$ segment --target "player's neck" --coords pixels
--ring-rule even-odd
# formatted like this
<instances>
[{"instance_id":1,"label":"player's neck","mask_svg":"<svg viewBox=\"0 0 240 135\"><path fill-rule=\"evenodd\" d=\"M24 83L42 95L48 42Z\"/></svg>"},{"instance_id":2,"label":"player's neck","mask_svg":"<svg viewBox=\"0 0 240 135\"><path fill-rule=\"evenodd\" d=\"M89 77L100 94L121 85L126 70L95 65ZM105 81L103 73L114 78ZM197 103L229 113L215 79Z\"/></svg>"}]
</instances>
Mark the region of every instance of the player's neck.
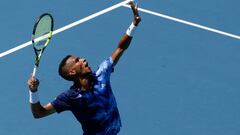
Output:
<instances>
[{"instance_id":1,"label":"player's neck","mask_svg":"<svg viewBox=\"0 0 240 135\"><path fill-rule=\"evenodd\" d=\"M83 78L85 79L80 79L80 83L81 87L80 87L82 91L86 91L89 90L91 85L89 84L91 84L91 80L89 78L87 79Z\"/></svg>"},{"instance_id":2,"label":"player's neck","mask_svg":"<svg viewBox=\"0 0 240 135\"><path fill-rule=\"evenodd\" d=\"M80 78L79 78L78 82L75 82L75 84L79 89L80 87L81 91L85 91L93 89L92 88L92 83L93 81L91 76L88 77Z\"/></svg>"}]
</instances>

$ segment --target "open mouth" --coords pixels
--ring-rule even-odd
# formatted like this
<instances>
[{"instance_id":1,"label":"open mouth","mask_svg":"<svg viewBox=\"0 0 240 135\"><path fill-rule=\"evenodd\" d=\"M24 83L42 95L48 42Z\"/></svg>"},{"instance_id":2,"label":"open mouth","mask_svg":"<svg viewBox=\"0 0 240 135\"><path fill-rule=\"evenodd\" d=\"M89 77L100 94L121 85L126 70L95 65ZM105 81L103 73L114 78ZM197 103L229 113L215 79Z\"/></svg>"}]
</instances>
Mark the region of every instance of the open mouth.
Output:
<instances>
[{"instance_id":1,"label":"open mouth","mask_svg":"<svg viewBox=\"0 0 240 135\"><path fill-rule=\"evenodd\" d=\"M88 62L86 62L85 67L88 67Z\"/></svg>"},{"instance_id":2,"label":"open mouth","mask_svg":"<svg viewBox=\"0 0 240 135\"><path fill-rule=\"evenodd\" d=\"M83 60L84 67L88 67L88 61L87 63L86 59Z\"/></svg>"}]
</instances>

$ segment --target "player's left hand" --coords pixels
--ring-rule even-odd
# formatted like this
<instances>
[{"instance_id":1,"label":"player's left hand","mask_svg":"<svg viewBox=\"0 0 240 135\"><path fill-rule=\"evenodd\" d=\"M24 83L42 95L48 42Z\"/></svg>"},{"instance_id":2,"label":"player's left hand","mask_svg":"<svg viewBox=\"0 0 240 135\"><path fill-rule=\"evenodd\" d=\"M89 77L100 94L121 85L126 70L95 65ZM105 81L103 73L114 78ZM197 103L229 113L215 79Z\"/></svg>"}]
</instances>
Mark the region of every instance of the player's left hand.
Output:
<instances>
[{"instance_id":1,"label":"player's left hand","mask_svg":"<svg viewBox=\"0 0 240 135\"><path fill-rule=\"evenodd\" d=\"M128 3L130 4L128 5L130 5L133 12L134 18L133 22L135 26L139 26L138 25L141 21L141 17L140 17L138 9L138 5L135 5L133 1L132 1Z\"/></svg>"}]
</instances>

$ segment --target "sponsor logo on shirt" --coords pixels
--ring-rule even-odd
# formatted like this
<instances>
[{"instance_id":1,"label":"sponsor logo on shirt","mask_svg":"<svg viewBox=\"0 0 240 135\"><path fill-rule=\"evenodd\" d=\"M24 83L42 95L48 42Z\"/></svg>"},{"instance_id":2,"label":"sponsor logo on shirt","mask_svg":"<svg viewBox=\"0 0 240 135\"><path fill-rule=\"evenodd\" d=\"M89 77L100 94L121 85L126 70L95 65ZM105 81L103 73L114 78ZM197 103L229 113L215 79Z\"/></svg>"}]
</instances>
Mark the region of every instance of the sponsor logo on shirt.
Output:
<instances>
[{"instance_id":1,"label":"sponsor logo on shirt","mask_svg":"<svg viewBox=\"0 0 240 135\"><path fill-rule=\"evenodd\" d=\"M101 84L101 88L105 88L106 86L106 84Z\"/></svg>"},{"instance_id":2,"label":"sponsor logo on shirt","mask_svg":"<svg viewBox=\"0 0 240 135\"><path fill-rule=\"evenodd\" d=\"M82 97L81 93L80 95L79 93L77 97L76 96L77 99Z\"/></svg>"}]
</instances>

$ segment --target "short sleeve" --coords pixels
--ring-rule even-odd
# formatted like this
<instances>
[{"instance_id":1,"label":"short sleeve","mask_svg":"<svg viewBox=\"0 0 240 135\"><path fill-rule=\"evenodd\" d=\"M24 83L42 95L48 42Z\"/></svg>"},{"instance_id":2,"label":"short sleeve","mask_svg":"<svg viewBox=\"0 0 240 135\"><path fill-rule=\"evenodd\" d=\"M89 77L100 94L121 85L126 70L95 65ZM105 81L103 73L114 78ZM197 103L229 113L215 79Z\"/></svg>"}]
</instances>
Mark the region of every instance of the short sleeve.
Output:
<instances>
[{"instance_id":1,"label":"short sleeve","mask_svg":"<svg viewBox=\"0 0 240 135\"><path fill-rule=\"evenodd\" d=\"M51 103L58 114L59 113L60 113L64 111L70 110L71 106L70 105L70 101L68 97L66 92L63 92L65 93L61 93L58 97L57 95L57 98L53 101Z\"/></svg>"},{"instance_id":2,"label":"short sleeve","mask_svg":"<svg viewBox=\"0 0 240 135\"><path fill-rule=\"evenodd\" d=\"M98 70L96 71L96 75L99 76L100 74L104 74L104 76L108 76L108 78L113 71L114 66L112 57L109 57L109 58L103 61L99 66Z\"/></svg>"}]
</instances>

